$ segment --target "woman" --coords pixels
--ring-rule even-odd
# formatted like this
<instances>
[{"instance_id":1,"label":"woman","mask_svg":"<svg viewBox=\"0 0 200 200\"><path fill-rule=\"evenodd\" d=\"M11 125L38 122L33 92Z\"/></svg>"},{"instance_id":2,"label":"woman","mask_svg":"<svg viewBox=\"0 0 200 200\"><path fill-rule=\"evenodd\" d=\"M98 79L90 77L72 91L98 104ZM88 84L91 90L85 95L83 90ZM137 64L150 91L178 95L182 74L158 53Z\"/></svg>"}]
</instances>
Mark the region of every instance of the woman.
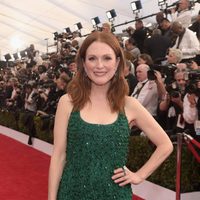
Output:
<instances>
[{"instance_id":1,"label":"woman","mask_svg":"<svg viewBox=\"0 0 200 200\"><path fill-rule=\"evenodd\" d=\"M140 54L138 57L137 63L136 67L141 64L146 64L150 66L154 65L153 64L153 61L150 55L148 54L142 53L144 54Z\"/></svg>"},{"instance_id":2,"label":"woman","mask_svg":"<svg viewBox=\"0 0 200 200\"><path fill-rule=\"evenodd\" d=\"M128 97L128 87L123 73L124 67L124 59L122 51L116 37L109 33L94 32L85 39L77 55L77 61L78 71L68 88L68 94L64 95L60 100L58 106L55 119L54 136L54 148L50 166L49 179L49 200L53 200L57 199L62 200L110 200L114 199L119 200L130 200L132 195L130 184L139 184L145 179L166 159L173 149L171 142L165 133L146 110L132 97ZM144 166L136 172L132 172L125 167L128 148L129 127L133 123L137 124L157 147L154 153Z\"/></svg>"},{"instance_id":3,"label":"woman","mask_svg":"<svg viewBox=\"0 0 200 200\"><path fill-rule=\"evenodd\" d=\"M182 58L182 51L181 53L180 49L176 49L170 48L169 51L168 55L166 56L167 58L167 64L176 64L181 62Z\"/></svg>"}]
</instances>

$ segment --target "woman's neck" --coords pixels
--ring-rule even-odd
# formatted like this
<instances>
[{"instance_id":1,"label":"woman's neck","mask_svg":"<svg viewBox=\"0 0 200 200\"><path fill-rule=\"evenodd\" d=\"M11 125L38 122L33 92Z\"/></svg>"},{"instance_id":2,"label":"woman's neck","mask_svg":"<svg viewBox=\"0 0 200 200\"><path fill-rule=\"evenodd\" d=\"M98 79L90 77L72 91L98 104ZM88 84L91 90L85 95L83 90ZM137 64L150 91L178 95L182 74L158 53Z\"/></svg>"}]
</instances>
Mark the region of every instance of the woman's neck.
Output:
<instances>
[{"instance_id":1,"label":"woman's neck","mask_svg":"<svg viewBox=\"0 0 200 200\"><path fill-rule=\"evenodd\" d=\"M97 85L92 85L91 90L91 96L106 97L107 96L107 92L109 88L109 85L105 85L101 86Z\"/></svg>"}]
</instances>

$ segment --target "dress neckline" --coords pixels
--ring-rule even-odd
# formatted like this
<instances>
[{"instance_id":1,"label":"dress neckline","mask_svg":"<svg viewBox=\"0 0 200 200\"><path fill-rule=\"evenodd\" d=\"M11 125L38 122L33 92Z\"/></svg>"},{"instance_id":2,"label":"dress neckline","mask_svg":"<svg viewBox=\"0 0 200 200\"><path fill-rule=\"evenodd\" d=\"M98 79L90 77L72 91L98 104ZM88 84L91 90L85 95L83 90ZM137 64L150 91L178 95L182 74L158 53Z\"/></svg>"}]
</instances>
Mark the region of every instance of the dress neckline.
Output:
<instances>
[{"instance_id":1,"label":"dress neckline","mask_svg":"<svg viewBox=\"0 0 200 200\"><path fill-rule=\"evenodd\" d=\"M120 113L118 113L117 118L112 122L108 124L101 124L93 123L89 122L82 118L81 113L80 115L80 111L77 111L79 117L81 121L85 124L95 126L113 126L114 125L119 121Z\"/></svg>"}]
</instances>

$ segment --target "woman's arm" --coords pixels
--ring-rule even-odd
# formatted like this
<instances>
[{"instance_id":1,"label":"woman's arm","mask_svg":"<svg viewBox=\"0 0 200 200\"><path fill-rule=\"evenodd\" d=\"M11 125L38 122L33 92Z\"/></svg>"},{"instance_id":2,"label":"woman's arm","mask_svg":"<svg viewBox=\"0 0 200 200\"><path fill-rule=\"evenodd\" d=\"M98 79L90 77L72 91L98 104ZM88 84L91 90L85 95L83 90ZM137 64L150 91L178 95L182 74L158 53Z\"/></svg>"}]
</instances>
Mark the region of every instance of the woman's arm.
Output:
<instances>
[{"instance_id":1,"label":"woman's arm","mask_svg":"<svg viewBox=\"0 0 200 200\"><path fill-rule=\"evenodd\" d=\"M136 105L136 112L136 124L146 135L156 147L156 149L153 153L150 158L136 173L143 180L149 177L160 165L170 154L173 150L173 146L169 138L162 128L160 126L148 112L137 102Z\"/></svg>"},{"instance_id":2,"label":"woman's arm","mask_svg":"<svg viewBox=\"0 0 200 200\"><path fill-rule=\"evenodd\" d=\"M162 79L162 77L160 73L161 72L155 71L156 80L155 80L157 87L159 98L160 99L162 99L165 95L167 91L166 90L164 83Z\"/></svg>"},{"instance_id":3,"label":"woman's arm","mask_svg":"<svg viewBox=\"0 0 200 200\"><path fill-rule=\"evenodd\" d=\"M59 185L63 170L66 160L67 132L67 128L69 116L71 112L72 108L69 98L66 94L60 98L57 109L55 118L54 133L54 144L53 151L50 164L49 173L48 195L48 200L56 200L57 198L57 193Z\"/></svg>"},{"instance_id":4,"label":"woman's arm","mask_svg":"<svg viewBox=\"0 0 200 200\"><path fill-rule=\"evenodd\" d=\"M138 101L133 98L131 100L129 97L126 113L129 121L135 120L136 124L156 146L156 149L151 156L147 162L136 172L132 172L126 168L125 171L126 171L126 175L124 176L123 170L120 168L114 171L115 175L112 177L115 181L115 183L117 183L121 186L123 186L130 183L134 184L138 184L150 176L171 153L173 149L173 146L169 138L162 128L160 126L154 119L150 114Z\"/></svg>"}]
</instances>

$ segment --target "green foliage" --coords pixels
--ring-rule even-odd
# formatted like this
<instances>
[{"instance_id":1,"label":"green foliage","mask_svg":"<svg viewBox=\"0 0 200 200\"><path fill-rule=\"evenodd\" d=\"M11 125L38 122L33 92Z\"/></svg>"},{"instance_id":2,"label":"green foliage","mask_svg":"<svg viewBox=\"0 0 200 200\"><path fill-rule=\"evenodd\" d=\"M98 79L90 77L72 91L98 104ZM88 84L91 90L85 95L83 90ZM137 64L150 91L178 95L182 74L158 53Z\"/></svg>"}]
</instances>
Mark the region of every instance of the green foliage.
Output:
<instances>
[{"instance_id":1,"label":"green foliage","mask_svg":"<svg viewBox=\"0 0 200 200\"><path fill-rule=\"evenodd\" d=\"M28 124L26 125L25 126L26 116L28 114L24 113L18 113L16 112L14 113L6 111L0 111L0 124L7 127L21 132L28 135L29 133ZM35 116L34 119L34 123L36 131L36 133L35 137L50 143L53 143L53 122L47 118L48 121L47 126L46 124L44 128L44 119L38 116Z\"/></svg>"},{"instance_id":2,"label":"green foliage","mask_svg":"<svg viewBox=\"0 0 200 200\"><path fill-rule=\"evenodd\" d=\"M34 119L36 131L36 134L37 138L38 138L47 142L52 143L53 143L53 132L51 128L51 121L48 119L42 119L42 118L38 116L37 115Z\"/></svg>"},{"instance_id":3,"label":"green foliage","mask_svg":"<svg viewBox=\"0 0 200 200\"><path fill-rule=\"evenodd\" d=\"M182 152L182 158L181 181L181 193L187 192L198 191L200 187L200 165L195 159L191 152L188 149L186 145L183 145ZM145 137L139 136L130 137L128 158L127 165L131 170L136 171L148 160L155 149L154 145ZM174 145L174 151L164 163L150 176L148 180L154 183L175 191L176 179L176 145ZM25 113L10 113L6 111L0 111L0 124L7 127L17 130L26 134L28 134L28 128L24 125ZM53 143L53 119L44 117L35 116L34 121L36 132L36 137L49 143Z\"/></svg>"},{"instance_id":4,"label":"green foliage","mask_svg":"<svg viewBox=\"0 0 200 200\"><path fill-rule=\"evenodd\" d=\"M200 165L195 159L191 152L188 149L186 145L183 145L182 152L182 156L181 179L181 193L187 192L198 191L200 187ZM149 141L146 137L136 136L131 136L130 139L130 143L128 159L127 165L131 170L136 171L149 159L155 148ZM174 145L174 150L167 160L150 176L148 180L154 183L164 187L176 191L176 152L177 152L176 145Z\"/></svg>"}]
</instances>

